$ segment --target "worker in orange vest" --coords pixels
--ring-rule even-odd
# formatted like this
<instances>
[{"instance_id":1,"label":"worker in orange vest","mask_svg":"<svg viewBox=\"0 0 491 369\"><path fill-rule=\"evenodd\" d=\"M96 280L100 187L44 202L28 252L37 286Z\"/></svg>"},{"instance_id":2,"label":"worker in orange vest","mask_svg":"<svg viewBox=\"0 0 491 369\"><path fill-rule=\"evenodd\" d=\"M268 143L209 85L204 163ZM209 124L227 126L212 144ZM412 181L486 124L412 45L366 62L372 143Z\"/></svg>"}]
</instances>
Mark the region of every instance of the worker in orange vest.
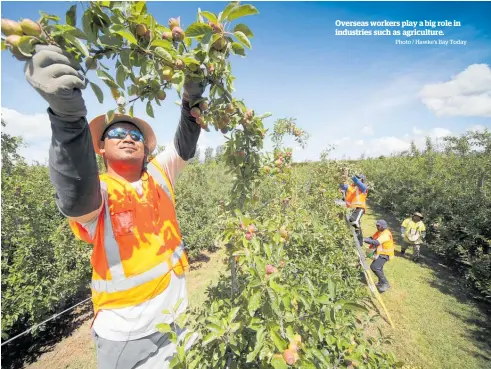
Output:
<instances>
[{"instance_id":1,"label":"worker in orange vest","mask_svg":"<svg viewBox=\"0 0 491 369\"><path fill-rule=\"evenodd\" d=\"M364 238L364 242L370 245L370 248L374 250L373 257L374 260L370 267L371 269L378 278L378 282L376 285L380 293L387 291L390 287L389 283L384 274L383 268L386 262L390 260L394 255L394 243L392 234L388 228L387 222L384 220L377 220L376 223L377 232L372 237Z\"/></svg>"},{"instance_id":2,"label":"worker in orange vest","mask_svg":"<svg viewBox=\"0 0 491 369\"><path fill-rule=\"evenodd\" d=\"M174 317L180 316L188 304L185 275L188 263L175 210L174 186L177 178L189 159L194 156L201 128L190 114L190 102L202 96L206 87L205 83L185 82L180 119L173 143L153 159L147 160L156 147L157 141L151 126L143 120L118 113L107 126L103 114L87 124L87 112L81 90L85 88L79 65L57 47L37 45L35 54L26 63L26 79L49 104L48 113L51 122L52 136L49 158L50 177L56 189L56 201L60 210L68 219L72 230L77 237L93 245L91 263L93 268L91 288L95 316L92 327L97 349L98 369L167 368L176 351L176 345L156 328L157 324L174 322L172 316L162 312L179 306ZM95 154L102 156L106 165L107 173L99 175ZM177 329L178 340L183 340L186 334L186 327ZM187 349L192 343L192 338L187 344Z\"/></svg>"},{"instance_id":3,"label":"worker in orange vest","mask_svg":"<svg viewBox=\"0 0 491 369\"><path fill-rule=\"evenodd\" d=\"M350 223L355 229L360 245L363 243L363 237L361 225L361 218L366 212L366 200L368 193L368 187L365 183L366 177L362 174L352 176L353 183L350 185L344 183L340 185L340 189L343 193L344 197L343 198L346 204L346 207L353 209L349 216Z\"/></svg>"}]
</instances>

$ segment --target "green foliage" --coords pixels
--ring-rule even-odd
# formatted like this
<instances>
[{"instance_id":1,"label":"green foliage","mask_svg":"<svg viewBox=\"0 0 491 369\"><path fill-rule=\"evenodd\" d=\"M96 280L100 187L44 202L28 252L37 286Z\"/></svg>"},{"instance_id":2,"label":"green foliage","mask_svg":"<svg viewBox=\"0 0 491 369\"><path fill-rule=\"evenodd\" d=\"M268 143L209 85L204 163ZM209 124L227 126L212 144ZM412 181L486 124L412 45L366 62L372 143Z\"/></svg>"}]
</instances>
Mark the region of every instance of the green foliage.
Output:
<instances>
[{"instance_id":1,"label":"green foliage","mask_svg":"<svg viewBox=\"0 0 491 369\"><path fill-rule=\"evenodd\" d=\"M179 177L176 184L176 209L184 244L186 245L190 257L192 258L200 253L201 250L214 250L216 247L216 240L221 230L220 225L217 220L223 208L220 204L224 197L230 190L232 178L225 173L225 169L223 163L217 163L212 160L208 160L204 164L196 161L187 165Z\"/></svg>"},{"instance_id":2,"label":"green foliage","mask_svg":"<svg viewBox=\"0 0 491 369\"><path fill-rule=\"evenodd\" d=\"M5 338L26 327L45 318L56 309L70 303L79 292L86 289L90 280L90 264L89 259L91 248L86 244L75 240L64 218L59 211L54 201L54 189L49 179L48 168L39 164L27 165L22 157L17 152L22 140L2 132L2 227L1 231L2 251L1 267L2 271L1 285L2 291L2 337Z\"/></svg>"},{"instance_id":3,"label":"green foliage","mask_svg":"<svg viewBox=\"0 0 491 369\"><path fill-rule=\"evenodd\" d=\"M357 163L373 184L369 199L390 211L402 221L414 211L421 211L425 216L424 221L429 229L427 238L432 249L458 268L486 299L491 299L491 229L489 225L491 214L491 133L487 130L483 132L470 132L457 137L447 137L439 148L427 138L425 151L421 153L414 148L409 152L390 157L364 160Z\"/></svg>"}]
</instances>

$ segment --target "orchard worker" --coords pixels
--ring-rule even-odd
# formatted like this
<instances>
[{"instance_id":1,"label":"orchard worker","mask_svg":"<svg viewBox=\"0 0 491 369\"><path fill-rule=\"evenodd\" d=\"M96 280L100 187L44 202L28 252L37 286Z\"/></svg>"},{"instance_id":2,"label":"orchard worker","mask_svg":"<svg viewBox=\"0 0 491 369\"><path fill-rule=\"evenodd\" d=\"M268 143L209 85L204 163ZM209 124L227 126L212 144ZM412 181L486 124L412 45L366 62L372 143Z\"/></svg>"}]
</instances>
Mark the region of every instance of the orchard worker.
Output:
<instances>
[{"instance_id":1,"label":"orchard worker","mask_svg":"<svg viewBox=\"0 0 491 369\"><path fill-rule=\"evenodd\" d=\"M390 260L394 255L394 243L392 234L388 228L387 222L384 220L377 220L376 223L377 232L372 237L364 238L364 242L369 244L371 249L375 250L373 258L374 260L370 267L379 280L376 286L380 292L384 292L388 290L390 286L384 274L383 268L386 262Z\"/></svg>"},{"instance_id":2,"label":"orchard worker","mask_svg":"<svg viewBox=\"0 0 491 369\"><path fill-rule=\"evenodd\" d=\"M403 244L401 248L401 254L404 255L406 251L409 246L414 246L414 252L413 259L417 261L420 257L420 248L422 243L426 236L426 228L422 220L424 218L422 213L418 212L414 212L411 218L409 217L404 220L401 225L401 235L403 235Z\"/></svg>"},{"instance_id":3,"label":"orchard worker","mask_svg":"<svg viewBox=\"0 0 491 369\"><path fill-rule=\"evenodd\" d=\"M368 193L368 188L366 184L365 185L366 177L362 174L352 176L353 183L350 184L344 183L340 185L340 189L344 194L344 200L346 204L346 207L353 209L349 217L349 221L356 231L360 245L363 243L363 237L361 225L361 218L366 212L366 200Z\"/></svg>"},{"instance_id":4,"label":"orchard worker","mask_svg":"<svg viewBox=\"0 0 491 369\"><path fill-rule=\"evenodd\" d=\"M51 123L52 136L49 158L50 177L56 189L56 202L60 210L68 219L73 232L79 238L93 245L91 261L93 269L91 288L95 316L92 327L97 349L98 369L167 368L177 349L167 335L159 332L155 326L160 323L172 323L170 315L163 314L163 310L173 310L180 299L182 299L177 315L181 314L188 304L185 275L188 266L175 209L174 186L177 177L189 159L194 156L201 128L190 114L189 101L201 97L206 85L194 82L185 82L180 119L173 143L151 161L146 161L158 143L150 125L143 120L125 115L116 115L110 124L106 126L103 114L87 124L87 112L81 90L86 86L78 71L81 67L55 46L36 46L36 54L26 63L25 74L27 80L49 105L47 110ZM95 153L103 157L108 172L99 176ZM181 339L186 332L183 328L176 333Z\"/></svg>"}]
</instances>

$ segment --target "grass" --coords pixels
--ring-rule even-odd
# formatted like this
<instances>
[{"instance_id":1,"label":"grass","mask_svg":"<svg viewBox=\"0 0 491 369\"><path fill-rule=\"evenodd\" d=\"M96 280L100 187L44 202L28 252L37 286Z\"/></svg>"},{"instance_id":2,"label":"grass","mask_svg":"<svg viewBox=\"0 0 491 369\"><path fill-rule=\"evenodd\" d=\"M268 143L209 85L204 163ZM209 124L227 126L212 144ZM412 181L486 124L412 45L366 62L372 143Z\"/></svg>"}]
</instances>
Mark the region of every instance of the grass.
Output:
<instances>
[{"instance_id":1,"label":"grass","mask_svg":"<svg viewBox=\"0 0 491 369\"><path fill-rule=\"evenodd\" d=\"M387 322L381 320L378 325L384 333L392 335L392 342L383 346L394 353L398 359L406 364L428 369L478 369L491 368L491 330L489 306L483 306L474 302L455 273L436 261L428 250L422 249L423 259L420 263L411 262L412 249L408 249L404 258L400 254L399 223L392 217L376 209L370 209L361 222L365 238L376 232L375 223L377 219L386 219L396 241L396 258L385 264L384 272L391 286L390 290L381 295L395 325L395 329L391 329ZM377 278L373 274L375 283Z\"/></svg>"},{"instance_id":2,"label":"grass","mask_svg":"<svg viewBox=\"0 0 491 369\"><path fill-rule=\"evenodd\" d=\"M84 313L78 319L87 320L69 336L61 341L41 356L34 363L24 366L28 369L90 369L97 368L97 362L94 342L92 341L90 326L93 315L91 309L86 308ZM194 308L203 304L206 297L206 289L212 282L217 281L220 273L225 270L225 266L222 262L225 252L224 248L220 248L215 252L211 253L207 252L203 252L199 258L191 263L191 269L187 276L187 284L189 303L190 308Z\"/></svg>"}]
</instances>

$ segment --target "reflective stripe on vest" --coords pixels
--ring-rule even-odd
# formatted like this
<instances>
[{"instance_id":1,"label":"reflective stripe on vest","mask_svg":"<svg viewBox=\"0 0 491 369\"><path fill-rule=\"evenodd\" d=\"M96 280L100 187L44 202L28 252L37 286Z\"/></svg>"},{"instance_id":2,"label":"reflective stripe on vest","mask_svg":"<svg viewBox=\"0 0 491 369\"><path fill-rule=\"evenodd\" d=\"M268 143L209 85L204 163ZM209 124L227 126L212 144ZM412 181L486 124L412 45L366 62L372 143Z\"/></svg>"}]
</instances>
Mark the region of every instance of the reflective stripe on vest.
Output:
<instances>
[{"instance_id":1,"label":"reflective stripe on vest","mask_svg":"<svg viewBox=\"0 0 491 369\"><path fill-rule=\"evenodd\" d=\"M92 280L91 288L100 293L104 292L108 293L125 291L153 280L168 273L171 269L180 262L180 259L184 253L184 245L181 243L172 254L171 261L171 268L168 263L163 263L139 275L119 280L112 279L114 280Z\"/></svg>"},{"instance_id":2,"label":"reflective stripe on vest","mask_svg":"<svg viewBox=\"0 0 491 369\"><path fill-rule=\"evenodd\" d=\"M152 162L150 162L147 166L147 170L148 174L152 176L157 183L162 187L167 195L172 201L175 205L175 200L173 191L168 187L172 185L171 184L166 177L158 167Z\"/></svg>"}]
</instances>

